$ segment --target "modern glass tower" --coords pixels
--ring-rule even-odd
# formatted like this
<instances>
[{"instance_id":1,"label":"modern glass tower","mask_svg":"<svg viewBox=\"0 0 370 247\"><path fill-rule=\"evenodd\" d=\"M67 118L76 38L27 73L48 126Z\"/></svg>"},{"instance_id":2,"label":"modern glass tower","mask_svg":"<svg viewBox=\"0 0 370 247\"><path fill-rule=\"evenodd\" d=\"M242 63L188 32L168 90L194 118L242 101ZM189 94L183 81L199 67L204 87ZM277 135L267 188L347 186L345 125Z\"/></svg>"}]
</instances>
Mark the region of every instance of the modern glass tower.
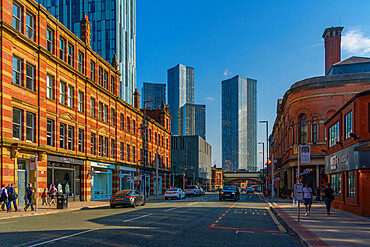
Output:
<instances>
[{"instance_id":1,"label":"modern glass tower","mask_svg":"<svg viewBox=\"0 0 370 247\"><path fill-rule=\"evenodd\" d=\"M143 83L142 92L142 102L146 101L153 100L153 102L148 102L147 101L146 106L152 109L157 109L158 106L161 106L163 101L166 103L166 84L160 83L149 83L145 82Z\"/></svg>"},{"instance_id":2,"label":"modern glass tower","mask_svg":"<svg viewBox=\"0 0 370 247\"><path fill-rule=\"evenodd\" d=\"M172 118L171 121L171 130L173 135L179 135L178 128L178 111L180 107L187 103L194 104L194 68L190 67L180 64L179 64L174 67L168 70L167 81L168 89L167 87L168 93L168 102L170 110L170 114Z\"/></svg>"},{"instance_id":3,"label":"modern glass tower","mask_svg":"<svg viewBox=\"0 0 370 247\"><path fill-rule=\"evenodd\" d=\"M179 134L180 136L187 135L197 135L201 136L205 141L206 139L206 131L205 110L206 106L205 105L193 104L188 104L188 103L183 106L179 108L178 115L178 123L179 129L178 127Z\"/></svg>"},{"instance_id":4,"label":"modern glass tower","mask_svg":"<svg viewBox=\"0 0 370 247\"><path fill-rule=\"evenodd\" d=\"M92 26L91 27L91 47L95 51L107 61L111 63L115 53L119 63L119 70L121 74L120 81L120 97L133 106L133 94L136 87L136 0L43 0L38 0L39 3L46 7L49 12L74 33L81 38L81 26L80 21L86 13Z\"/></svg>"},{"instance_id":5,"label":"modern glass tower","mask_svg":"<svg viewBox=\"0 0 370 247\"><path fill-rule=\"evenodd\" d=\"M226 171L237 171L241 169L245 169L251 171L257 171L257 80L246 78L242 76L238 75L230 79L222 81L222 162L223 166Z\"/></svg>"}]
</instances>

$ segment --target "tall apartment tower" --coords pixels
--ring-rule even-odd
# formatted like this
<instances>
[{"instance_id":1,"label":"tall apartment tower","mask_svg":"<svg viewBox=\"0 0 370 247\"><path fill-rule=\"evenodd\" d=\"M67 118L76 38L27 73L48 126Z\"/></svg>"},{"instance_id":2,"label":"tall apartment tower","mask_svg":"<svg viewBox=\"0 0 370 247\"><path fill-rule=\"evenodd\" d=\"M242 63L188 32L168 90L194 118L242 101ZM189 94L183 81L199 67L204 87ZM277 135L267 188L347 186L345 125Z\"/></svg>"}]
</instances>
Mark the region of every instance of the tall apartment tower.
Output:
<instances>
[{"instance_id":1,"label":"tall apartment tower","mask_svg":"<svg viewBox=\"0 0 370 247\"><path fill-rule=\"evenodd\" d=\"M257 80L246 78L242 76L238 75L232 78L222 81L222 163L225 171L237 171L241 169L245 169L251 171L257 171Z\"/></svg>"},{"instance_id":2,"label":"tall apartment tower","mask_svg":"<svg viewBox=\"0 0 370 247\"><path fill-rule=\"evenodd\" d=\"M196 104L192 104L186 103L186 104L179 108L178 115L178 123L179 129L178 127L179 134L180 136L197 135L201 136L205 141L206 139L206 127L205 112L206 106L204 105Z\"/></svg>"},{"instance_id":3,"label":"tall apartment tower","mask_svg":"<svg viewBox=\"0 0 370 247\"><path fill-rule=\"evenodd\" d=\"M81 38L81 26L80 21L85 13L87 15L91 24L91 48L95 51L107 61L111 63L115 53L117 57L119 70L121 74L120 79L120 98L133 106L133 96L136 85L136 0L113 0L109 1L93 0L69 0L65 1L53 0L37 0L43 6L65 26L74 33Z\"/></svg>"},{"instance_id":4,"label":"tall apartment tower","mask_svg":"<svg viewBox=\"0 0 370 247\"><path fill-rule=\"evenodd\" d=\"M333 27L325 29L325 30L322 37L325 39L325 73L326 75L332 65L336 63L341 61L341 33L343 29L343 27Z\"/></svg>"},{"instance_id":5,"label":"tall apartment tower","mask_svg":"<svg viewBox=\"0 0 370 247\"><path fill-rule=\"evenodd\" d=\"M171 130L173 135L179 135L178 126L178 109L187 103L194 104L194 68L190 67L180 64L179 64L172 68L167 71L167 78L168 102L170 110L170 116L172 117L171 122Z\"/></svg>"},{"instance_id":6,"label":"tall apartment tower","mask_svg":"<svg viewBox=\"0 0 370 247\"><path fill-rule=\"evenodd\" d=\"M144 106L144 101L149 101L153 100L153 102L149 102L145 103L146 106L152 109L157 109L159 105L160 106L162 105L162 101L166 103L166 84L160 83L149 83L145 82L143 83L142 92L142 102L143 102L142 106Z\"/></svg>"}]
</instances>

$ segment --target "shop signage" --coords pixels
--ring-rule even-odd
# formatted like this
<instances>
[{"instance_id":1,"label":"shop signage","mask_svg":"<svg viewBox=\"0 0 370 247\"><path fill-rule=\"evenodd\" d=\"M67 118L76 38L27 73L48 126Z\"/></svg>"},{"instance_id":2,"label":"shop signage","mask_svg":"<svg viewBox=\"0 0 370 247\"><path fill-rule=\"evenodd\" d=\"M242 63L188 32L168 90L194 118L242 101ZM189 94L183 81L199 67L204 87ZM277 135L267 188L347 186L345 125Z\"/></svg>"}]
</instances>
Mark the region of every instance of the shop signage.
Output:
<instances>
[{"instance_id":1,"label":"shop signage","mask_svg":"<svg viewBox=\"0 0 370 247\"><path fill-rule=\"evenodd\" d=\"M142 181L142 177L140 174L139 176L135 176L127 177L127 181L129 182L136 181Z\"/></svg>"},{"instance_id":2,"label":"shop signage","mask_svg":"<svg viewBox=\"0 0 370 247\"><path fill-rule=\"evenodd\" d=\"M91 162L91 166L94 167L109 169L113 169L115 168L114 165L105 163L95 162Z\"/></svg>"},{"instance_id":3,"label":"shop signage","mask_svg":"<svg viewBox=\"0 0 370 247\"><path fill-rule=\"evenodd\" d=\"M300 162L303 163L310 163L310 146L308 145L302 145L300 149Z\"/></svg>"},{"instance_id":4,"label":"shop signage","mask_svg":"<svg viewBox=\"0 0 370 247\"><path fill-rule=\"evenodd\" d=\"M65 163L67 164L82 165L84 164L83 160L74 158L72 157L57 156L53 155L48 155L47 158L48 162Z\"/></svg>"},{"instance_id":5,"label":"shop signage","mask_svg":"<svg viewBox=\"0 0 370 247\"><path fill-rule=\"evenodd\" d=\"M349 159L348 154L346 155L344 155L340 157L334 156L333 155L330 159L330 169L333 170L337 169L337 165L343 163L348 162Z\"/></svg>"},{"instance_id":6,"label":"shop signage","mask_svg":"<svg viewBox=\"0 0 370 247\"><path fill-rule=\"evenodd\" d=\"M36 157L30 157L30 170L35 170L36 168Z\"/></svg>"}]
</instances>

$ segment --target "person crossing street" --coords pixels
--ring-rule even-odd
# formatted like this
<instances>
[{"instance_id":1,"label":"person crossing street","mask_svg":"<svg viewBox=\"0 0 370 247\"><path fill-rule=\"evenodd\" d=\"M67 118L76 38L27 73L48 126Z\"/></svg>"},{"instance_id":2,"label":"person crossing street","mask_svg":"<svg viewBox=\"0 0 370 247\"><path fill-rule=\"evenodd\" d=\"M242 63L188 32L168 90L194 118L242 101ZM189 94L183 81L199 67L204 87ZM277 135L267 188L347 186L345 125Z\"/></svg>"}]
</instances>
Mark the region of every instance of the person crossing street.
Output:
<instances>
[{"instance_id":1,"label":"person crossing street","mask_svg":"<svg viewBox=\"0 0 370 247\"><path fill-rule=\"evenodd\" d=\"M4 186L3 184L0 190L0 199L2 203L3 201L3 205L6 205L7 209L7 212L10 212L10 208L9 204L8 195L5 183Z\"/></svg>"},{"instance_id":2,"label":"person crossing street","mask_svg":"<svg viewBox=\"0 0 370 247\"><path fill-rule=\"evenodd\" d=\"M31 207L31 210L34 211L33 203L33 199L34 189L32 187L32 183L30 183L28 187L27 186L24 198L25 200L27 197L27 204L24 209L25 213L27 211L28 207Z\"/></svg>"}]
</instances>

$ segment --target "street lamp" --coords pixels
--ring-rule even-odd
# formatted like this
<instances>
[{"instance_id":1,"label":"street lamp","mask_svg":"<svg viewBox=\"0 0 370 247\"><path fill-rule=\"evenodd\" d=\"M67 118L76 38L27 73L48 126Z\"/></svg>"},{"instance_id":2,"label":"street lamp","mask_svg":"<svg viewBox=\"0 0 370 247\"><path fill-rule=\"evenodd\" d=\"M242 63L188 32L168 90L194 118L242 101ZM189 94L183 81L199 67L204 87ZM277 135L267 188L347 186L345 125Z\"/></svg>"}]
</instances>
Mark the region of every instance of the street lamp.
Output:
<instances>
[{"instance_id":1,"label":"street lamp","mask_svg":"<svg viewBox=\"0 0 370 247\"><path fill-rule=\"evenodd\" d=\"M264 161L264 142L258 142L258 144L262 144L262 149L263 149L262 153L263 157L262 161L263 165L262 167L263 171L264 178L265 178L264 165L265 164Z\"/></svg>"},{"instance_id":2,"label":"street lamp","mask_svg":"<svg viewBox=\"0 0 370 247\"><path fill-rule=\"evenodd\" d=\"M146 161L147 151L147 139L146 141L147 135L146 117L146 103L153 102L153 100L144 100L143 103L144 110L143 123L143 133L144 131L143 136L143 148L144 158L143 162L144 162L143 168L144 174L144 196L150 196L145 194L147 194L146 187L146 177L145 173L146 165L147 159Z\"/></svg>"},{"instance_id":3,"label":"street lamp","mask_svg":"<svg viewBox=\"0 0 370 247\"><path fill-rule=\"evenodd\" d=\"M269 153L269 145L268 128L268 121L264 120L260 120L262 121L259 121L259 123L265 123L266 125L266 145L267 167L270 165L268 165ZM271 191L271 195L273 199L274 197L274 183L272 180ZM272 167L272 179L273 177L273 165ZM266 184L266 189L267 187L267 182Z\"/></svg>"}]
</instances>

